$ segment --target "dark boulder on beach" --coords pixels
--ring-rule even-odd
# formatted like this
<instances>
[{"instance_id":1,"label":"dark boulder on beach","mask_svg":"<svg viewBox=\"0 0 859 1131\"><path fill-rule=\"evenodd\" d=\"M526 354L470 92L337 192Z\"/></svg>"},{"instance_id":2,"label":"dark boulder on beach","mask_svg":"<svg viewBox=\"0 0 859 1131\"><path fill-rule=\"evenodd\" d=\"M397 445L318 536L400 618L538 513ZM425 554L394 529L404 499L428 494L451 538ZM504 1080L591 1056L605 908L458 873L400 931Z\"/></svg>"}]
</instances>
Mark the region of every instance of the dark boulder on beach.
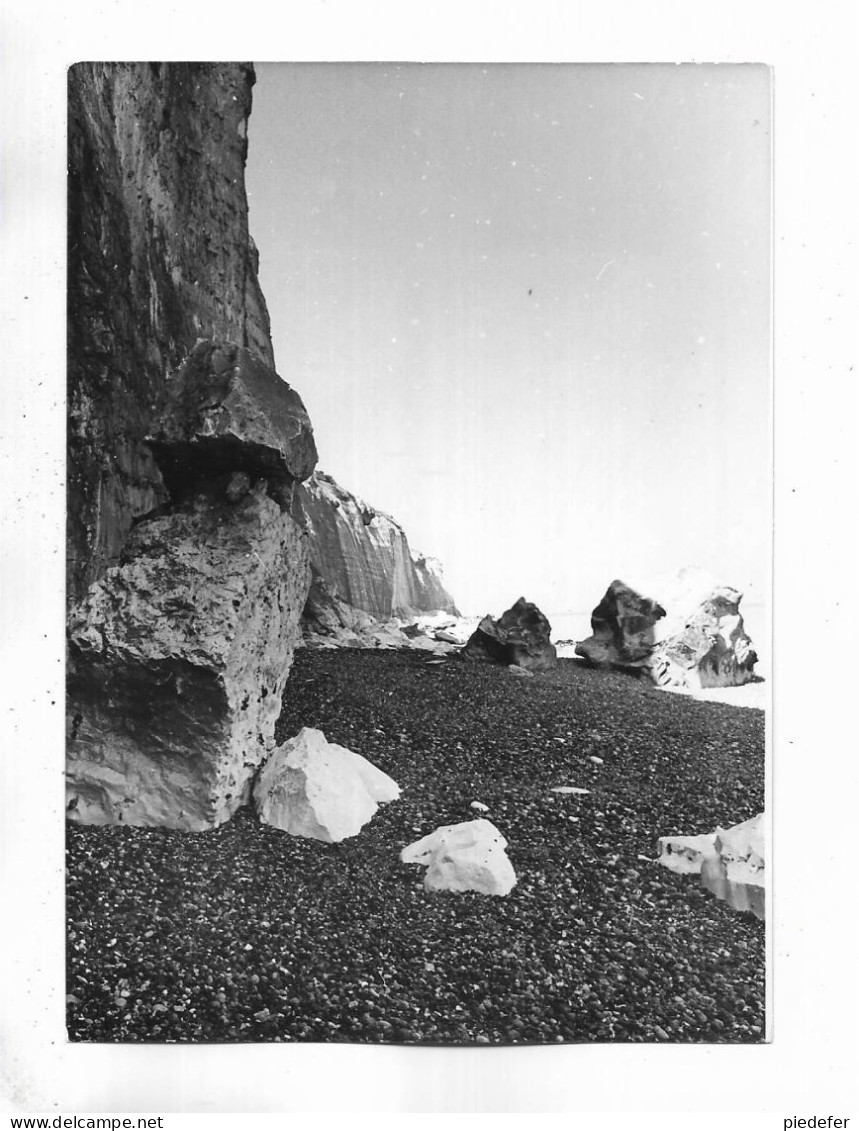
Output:
<instances>
[{"instance_id":1,"label":"dark boulder on beach","mask_svg":"<svg viewBox=\"0 0 859 1131\"><path fill-rule=\"evenodd\" d=\"M613 581L591 616L592 636L576 644L575 653L591 664L645 670L659 686L684 690L741 685L753 679L757 656L739 610L742 593L696 568L688 567L647 587L657 596L649 597L619 580Z\"/></svg>"},{"instance_id":2,"label":"dark boulder on beach","mask_svg":"<svg viewBox=\"0 0 859 1131\"><path fill-rule=\"evenodd\" d=\"M640 666L647 661L655 642L655 625L665 614L665 610L658 602L639 593L618 579L611 582L600 602L593 611L591 619L592 636L578 644L575 649L576 653L591 664L610 664L618 666Z\"/></svg>"},{"instance_id":3,"label":"dark boulder on beach","mask_svg":"<svg viewBox=\"0 0 859 1131\"><path fill-rule=\"evenodd\" d=\"M550 639L551 628L548 620L535 604L520 598L497 621L489 614L483 618L463 649L463 655L469 660L488 661L515 666L530 671L542 671L554 667L557 662L556 650Z\"/></svg>"}]
</instances>

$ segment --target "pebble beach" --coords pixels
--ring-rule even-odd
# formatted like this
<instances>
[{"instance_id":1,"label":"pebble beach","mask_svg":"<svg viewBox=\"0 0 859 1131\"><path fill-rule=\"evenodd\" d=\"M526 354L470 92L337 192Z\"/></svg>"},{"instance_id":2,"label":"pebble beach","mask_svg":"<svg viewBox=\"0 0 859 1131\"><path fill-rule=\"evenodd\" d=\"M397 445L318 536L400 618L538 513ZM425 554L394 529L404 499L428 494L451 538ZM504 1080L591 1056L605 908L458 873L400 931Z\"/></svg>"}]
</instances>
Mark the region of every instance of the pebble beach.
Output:
<instances>
[{"instance_id":1,"label":"pebble beach","mask_svg":"<svg viewBox=\"0 0 859 1131\"><path fill-rule=\"evenodd\" d=\"M764 1040L764 924L717 901L691 877L674 874L655 862L657 837L714 831L750 818L764 809L764 711L660 692L646 680L561 659L552 671L521 679L503 667L409 651L304 651L297 652L276 734L280 743L307 725L364 756L399 783L403 796L382 808L358 836L334 845L302 839L261 824L248 807L215 831L192 834L156 829L69 825L67 836L68 1035L75 1042L331 1042L483 1045L582 1042L758 1042ZM400 849L440 826L478 817L487 816L504 835L518 882L507 897L425 891L420 867L400 863Z\"/></svg>"}]
</instances>

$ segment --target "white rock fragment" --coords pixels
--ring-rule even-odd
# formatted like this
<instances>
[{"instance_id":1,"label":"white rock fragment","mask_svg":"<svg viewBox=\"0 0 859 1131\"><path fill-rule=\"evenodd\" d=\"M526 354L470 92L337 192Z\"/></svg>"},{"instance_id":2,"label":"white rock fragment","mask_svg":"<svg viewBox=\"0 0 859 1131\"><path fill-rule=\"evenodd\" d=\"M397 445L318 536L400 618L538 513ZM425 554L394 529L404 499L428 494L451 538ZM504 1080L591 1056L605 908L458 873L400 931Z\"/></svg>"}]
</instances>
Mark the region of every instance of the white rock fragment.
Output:
<instances>
[{"instance_id":1,"label":"white rock fragment","mask_svg":"<svg viewBox=\"0 0 859 1131\"><path fill-rule=\"evenodd\" d=\"M569 786L559 786L557 787L551 787L551 792L566 795L574 794L577 795L585 795L590 793L591 791L585 788Z\"/></svg>"},{"instance_id":2,"label":"white rock fragment","mask_svg":"<svg viewBox=\"0 0 859 1131\"><path fill-rule=\"evenodd\" d=\"M474 891L489 895L506 896L516 883L516 876L505 850L507 842L498 829L486 818L441 827L401 851L401 860L405 863L418 863L427 867L423 885L427 890Z\"/></svg>"},{"instance_id":3,"label":"white rock fragment","mask_svg":"<svg viewBox=\"0 0 859 1131\"><path fill-rule=\"evenodd\" d=\"M658 862L678 874L699 874L705 857L714 853L715 834L704 834L696 836L676 836L660 837L657 842Z\"/></svg>"},{"instance_id":4,"label":"white rock fragment","mask_svg":"<svg viewBox=\"0 0 859 1131\"><path fill-rule=\"evenodd\" d=\"M736 910L748 911L762 920L765 916L765 842L764 815L760 814L727 830L718 827L714 833L687 837L663 837L658 840L658 862L678 873L700 874L703 886Z\"/></svg>"},{"instance_id":5,"label":"white rock fragment","mask_svg":"<svg viewBox=\"0 0 859 1131\"><path fill-rule=\"evenodd\" d=\"M701 884L736 910L749 911L761 920L765 917L765 836L763 813L727 830L716 829L713 855L705 858L701 871Z\"/></svg>"},{"instance_id":6,"label":"white rock fragment","mask_svg":"<svg viewBox=\"0 0 859 1131\"><path fill-rule=\"evenodd\" d=\"M261 772L254 789L254 802L261 820L290 834L330 842L337 842L357 834L376 812L378 804L395 800L401 794L398 784L360 755L327 740L321 730L305 727L294 737L276 749Z\"/></svg>"},{"instance_id":7,"label":"white rock fragment","mask_svg":"<svg viewBox=\"0 0 859 1131\"><path fill-rule=\"evenodd\" d=\"M473 801L469 806L474 810L484 812L488 812L490 807L483 803L478 801Z\"/></svg>"}]
</instances>

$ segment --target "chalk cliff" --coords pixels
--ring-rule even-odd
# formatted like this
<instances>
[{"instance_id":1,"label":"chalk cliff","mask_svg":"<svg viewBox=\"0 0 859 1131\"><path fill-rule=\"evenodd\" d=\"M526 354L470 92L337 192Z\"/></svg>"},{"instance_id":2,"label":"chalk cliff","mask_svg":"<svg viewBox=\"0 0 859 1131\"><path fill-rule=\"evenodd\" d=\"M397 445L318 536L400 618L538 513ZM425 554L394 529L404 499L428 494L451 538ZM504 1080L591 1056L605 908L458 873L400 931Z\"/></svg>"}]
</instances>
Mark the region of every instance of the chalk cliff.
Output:
<instances>
[{"instance_id":1,"label":"chalk cliff","mask_svg":"<svg viewBox=\"0 0 859 1131\"><path fill-rule=\"evenodd\" d=\"M411 551L404 529L391 517L375 510L372 506L343 488L330 475L317 471L304 483L296 487L294 513L297 521L308 530L311 565L324 581L329 591L342 601L383 621L393 617L411 617L422 612L443 611L458 615L453 599L444 587L439 562Z\"/></svg>"},{"instance_id":2,"label":"chalk cliff","mask_svg":"<svg viewBox=\"0 0 859 1131\"><path fill-rule=\"evenodd\" d=\"M218 825L249 797L251 777L269 754L310 578L306 537L289 513L295 482L309 475L317 459L312 430L300 396L275 373L268 317L257 279L257 258L248 230L244 174L253 69L245 64L78 64L69 73L68 444L68 585L69 607L67 780L69 817L86 822L155 825L198 830Z\"/></svg>"},{"instance_id":3,"label":"chalk cliff","mask_svg":"<svg viewBox=\"0 0 859 1131\"><path fill-rule=\"evenodd\" d=\"M249 349L269 367L274 365L267 310L257 280L257 254L249 235L244 169L254 73L250 65L82 63L71 68L68 78L68 593L78 598L118 557L134 520L168 499L162 475L145 440L166 393L168 376L183 362L198 339L220 339Z\"/></svg>"}]
</instances>

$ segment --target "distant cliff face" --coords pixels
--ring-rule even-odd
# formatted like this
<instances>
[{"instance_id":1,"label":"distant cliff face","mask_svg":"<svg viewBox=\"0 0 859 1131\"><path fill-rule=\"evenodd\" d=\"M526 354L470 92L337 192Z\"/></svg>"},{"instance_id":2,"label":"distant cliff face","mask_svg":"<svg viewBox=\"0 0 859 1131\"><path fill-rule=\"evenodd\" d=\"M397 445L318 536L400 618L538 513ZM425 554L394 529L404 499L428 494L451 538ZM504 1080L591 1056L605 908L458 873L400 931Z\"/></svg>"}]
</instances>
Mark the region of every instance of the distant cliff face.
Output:
<instances>
[{"instance_id":1,"label":"distant cliff face","mask_svg":"<svg viewBox=\"0 0 859 1131\"><path fill-rule=\"evenodd\" d=\"M317 471L307 482L296 488L295 518L308 530L311 565L339 599L382 620L395 616L407 617L417 613L440 610L458 615L453 599L444 587L438 561L412 553L403 528L389 516L375 512L371 506L342 488L330 476Z\"/></svg>"},{"instance_id":2,"label":"distant cliff face","mask_svg":"<svg viewBox=\"0 0 859 1131\"><path fill-rule=\"evenodd\" d=\"M222 340L244 347L273 368L268 313L256 278L257 257L248 232L244 173L253 71L249 65L88 63L75 65L69 72L68 474L68 595L78 599L117 559L134 520L167 499L161 473L143 440L164 399L168 374L186 358L198 338Z\"/></svg>"}]
</instances>

